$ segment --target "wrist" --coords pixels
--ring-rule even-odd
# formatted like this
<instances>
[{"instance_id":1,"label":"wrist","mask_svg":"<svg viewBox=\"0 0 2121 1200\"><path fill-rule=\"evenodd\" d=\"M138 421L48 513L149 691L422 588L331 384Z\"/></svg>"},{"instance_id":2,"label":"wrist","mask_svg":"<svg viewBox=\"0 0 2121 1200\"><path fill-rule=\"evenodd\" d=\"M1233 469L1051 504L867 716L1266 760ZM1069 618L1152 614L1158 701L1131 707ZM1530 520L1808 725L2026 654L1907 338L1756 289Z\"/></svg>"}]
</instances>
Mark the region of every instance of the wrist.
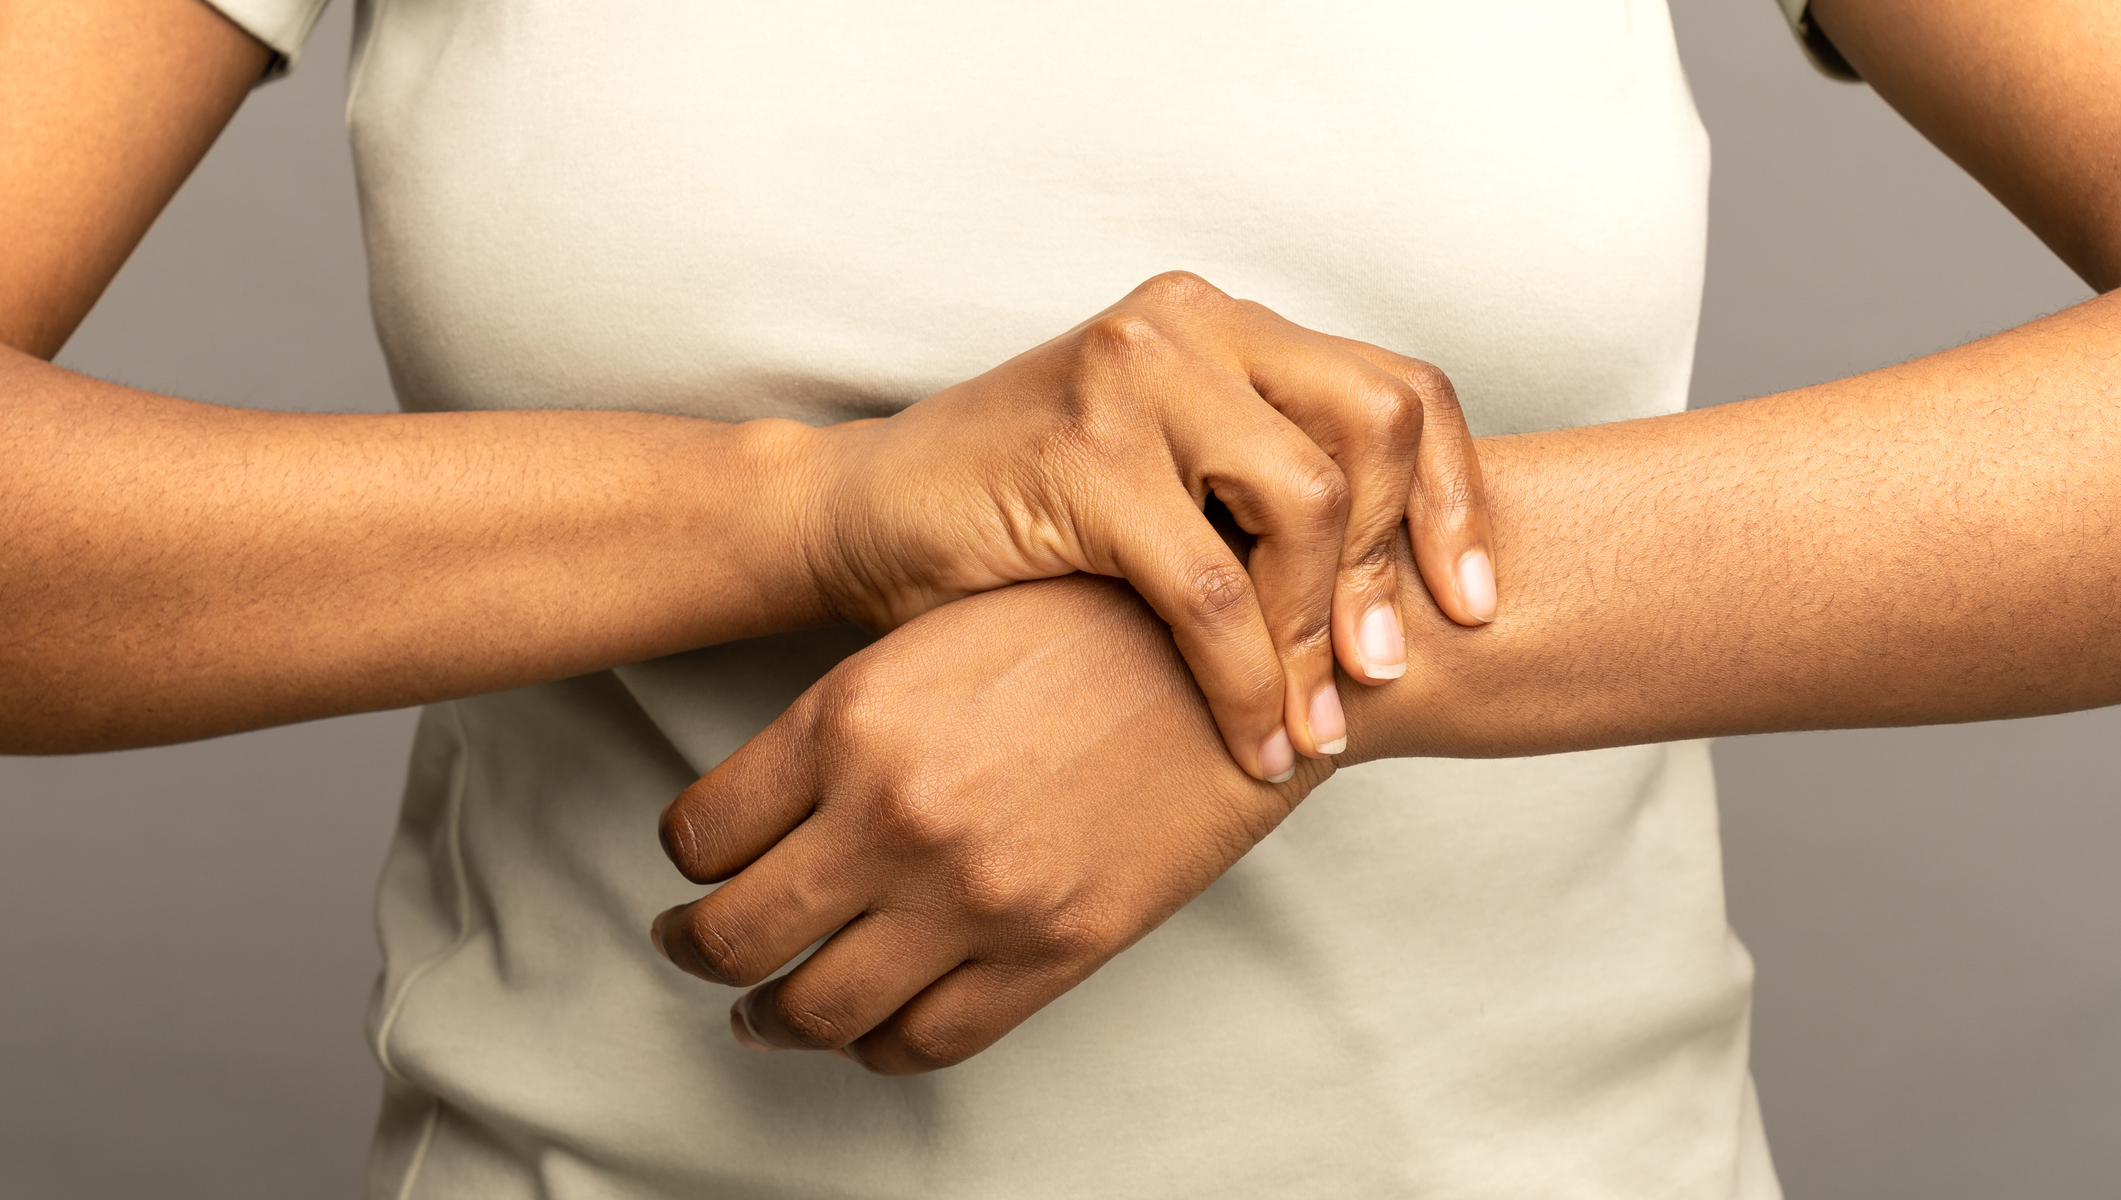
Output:
<instances>
[{"instance_id":1,"label":"wrist","mask_svg":"<svg viewBox=\"0 0 2121 1200\"><path fill-rule=\"evenodd\" d=\"M712 490L743 489L740 511L745 535L738 541L764 620L758 634L837 624L854 618L844 608L849 591L833 538L832 515L844 477L830 428L821 428L774 417L719 427L731 435L724 470L701 472L700 486ZM708 511L729 512L728 496L708 498ZM700 472L700 459L693 459L690 469ZM715 541L729 542L726 532Z\"/></svg>"},{"instance_id":2,"label":"wrist","mask_svg":"<svg viewBox=\"0 0 2121 1200\"><path fill-rule=\"evenodd\" d=\"M1657 651L1624 635L1632 602L1657 593L1659 580L1604 562L1595 574L1585 567L1582 548L1627 522L1580 504L1583 497L1597 496L1610 462L1580 449L1585 430L1479 439L1477 446L1490 504L1498 602L1494 620L1482 626L1459 626L1439 610L1401 540L1398 610L1408 657L1405 676L1384 684L1342 689L1351 742L1341 765L1395 757L1510 757L1582 750L1700 733L1644 720L1645 707L1666 718L1676 706L1650 697Z\"/></svg>"},{"instance_id":3,"label":"wrist","mask_svg":"<svg viewBox=\"0 0 2121 1200\"><path fill-rule=\"evenodd\" d=\"M1542 620L1524 589L1504 580L1507 593L1494 621L1472 628L1454 623L1438 607L1412 563L1403 540L1398 605L1406 653L1406 672L1398 679L1376 684L1339 677L1349 733L1349 748L1334 759L1341 767L1395 757L1492 757L1527 753L1522 735L1551 715L1551 699L1524 685L1538 672L1542 646L1531 628Z\"/></svg>"},{"instance_id":4,"label":"wrist","mask_svg":"<svg viewBox=\"0 0 2121 1200\"><path fill-rule=\"evenodd\" d=\"M880 632L897 626L905 617L895 617L878 582L881 570L871 530L870 508L878 501L873 489L861 485L877 418L819 426L776 421L794 428L777 431L787 444L787 495L792 498L786 513L795 554L811 595L831 621Z\"/></svg>"}]
</instances>

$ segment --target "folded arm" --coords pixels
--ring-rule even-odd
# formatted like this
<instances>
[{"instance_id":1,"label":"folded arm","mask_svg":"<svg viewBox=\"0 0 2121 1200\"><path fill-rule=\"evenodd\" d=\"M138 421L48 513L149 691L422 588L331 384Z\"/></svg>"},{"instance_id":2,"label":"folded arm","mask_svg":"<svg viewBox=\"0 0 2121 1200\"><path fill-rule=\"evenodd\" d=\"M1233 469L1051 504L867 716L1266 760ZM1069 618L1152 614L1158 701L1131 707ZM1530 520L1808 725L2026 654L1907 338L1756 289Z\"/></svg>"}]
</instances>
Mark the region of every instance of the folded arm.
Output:
<instances>
[{"instance_id":1,"label":"folded arm","mask_svg":"<svg viewBox=\"0 0 2121 1200\"><path fill-rule=\"evenodd\" d=\"M2121 295L1944 354L1839 383L1677 416L1478 441L1504 583L1498 620L1478 630L1452 625L1418 591L1402 590L1410 668L1402 680L1347 692L1351 744L1337 765L1385 757L1524 755L1718 734L2023 716L2121 702ZM1004 589L936 610L836 669L789 713L675 801L665 815L665 845L693 880L732 882L657 922L657 943L677 964L718 983L752 986L845 922L823 952L738 1001L738 1037L758 1046L839 1049L879 1072L932 1070L973 1055L1181 907L1267 833L1331 769L1310 763L1278 789L1244 777L1201 734L1206 718L1153 617L1133 596L1096 580L1070 579ZM896 967L854 948L890 926Z\"/></svg>"},{"instance_id":2,"label":"folded arm","mask_svg":"<svg viewBox=\"0 0 2121 1200\"><path fill-rule=\"evenodd\" d=\"M617 412L301 416L217 408L83 378L48 363L265 67L266 49L198 0L0 1L0 415L0 752L81 750L145 744L518 686L750 635L846 620L885 630L937 604L1017 581L1088 571L1128 578L1172 626L1236 760L1258 778L1279 778L1345 744L1334 661L1372 680L1401 670L1391 538L1412 518L1420 570L1458 620L1485 621L1495 597L1470 437L1447 382L1429 365L1325 337L1180 273L1156 277L1072 330L885 420L813 430L788 422L729 424ZM1260 541L1248 573L1203 512L1211 493Z\"/></svg>"},{"instance_id":3,"label":"folded arm","mask_svg":"<svg viewBox=\"0 0 2121 1200\"><path fill-rule=\"evenodd\" d=\"M1503 590L1496 622L1475 630L1448 623L1420 593L1401 589L1409 668L1402 680L1348 693L1349 750L1336 763L1410 755L1523 755L1728 733L2016 717L2121 702L2121 293L1954 350L1850 379L1706 411L1478 442ZM929 1071L975 1054L1191 900L1331 771L1308 763L1279 790L1246 778L1203 746L1201 705L1138 599L1093 580L1008 588L933 612L840 667L783 718L676 800L664 814L665 845L689 877L728 885L657 920L656 942L679 966L717 982L752 987L731 1011L737 1037L758 1047L833 1048L882 1073ZM1814 14L1865 78L1997 193L2096 287L2120 282L2121 9L2062 1L2001 9L1968 0L1817 0ZM848 925L792 973L767 978L843 920ZM959 714L940 734L897 715L938 709ZM1072 619L1060 634L1032 632L1053 611ZM879 931L893 949L889 971L876 968Z\"/></svg>"}]
</instances>

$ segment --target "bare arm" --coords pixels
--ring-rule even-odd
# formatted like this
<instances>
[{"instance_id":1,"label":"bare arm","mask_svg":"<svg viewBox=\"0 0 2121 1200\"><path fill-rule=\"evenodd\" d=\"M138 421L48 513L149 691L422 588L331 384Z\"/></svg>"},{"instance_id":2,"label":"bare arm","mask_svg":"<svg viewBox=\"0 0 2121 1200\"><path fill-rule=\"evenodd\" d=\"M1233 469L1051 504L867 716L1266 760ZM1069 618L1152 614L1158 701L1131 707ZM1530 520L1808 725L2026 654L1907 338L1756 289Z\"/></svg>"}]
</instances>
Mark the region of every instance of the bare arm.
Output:
<instances>
[{"instance_id":1,"label":"bare arm","mask_svg":"<svg viewBox=\"0 0 2121 1200\"><path fill-rule=\"evenodd\" d=\"M1404 679L1347 693L1351 747L1335 764L1406 755L1523 755L1724 733L1967 720L2061 711L2121 701L2121 367L2121 295L1946 354L1849 380L1699 413L1478 442L1505 585L1496 622L1464 630L1407 591L1409 670ZM877 1072L927 1071L973 1055L1180 908L1261 838L1332 768L1309 763L1279 789L1243 777L1215 749L1199 703L1152 618L1123 588L1073 579L1004 589L935 611L835 669L791 710L674 802L664 816L665 845L690 879L727 885L658 919L656 942L680 967L718 983L755 987L733 1010L736 1036L753 1046L841 1050ZM922 914L891 929L886 956L875 924L855 921L789 974L761 983L843 921L866 910ZM1056 633L1036 618L1073 606L1075 621ZM1062 714L1043 727L1022 712ZM950 713L940 726L908 716Z\"/></svg>"},{"instance_id":2,"label":"bare arm","mask_svg":"<svg viewBox=\"0 0 2121 1200\"><path fill-rule=\"evenodd\" d=\"M1413 360L1366 356L1184 275L1159 276L1076 328L887 419L813 430L788 421L729 424L613 411L314 417L217 408L93 381L47 363L233 111L267 60L264 48L197 0L0 1L0 397L0 752L84 750L158 742L528 684L744 636L847 620L887 629L940 603L1017 581L1088 570L1128 578L1172 626L1236 760L1258 778L1287 778L1298 757L1338 753L1346 735L1333 664L1378 679L1400 670L1393 530L1413 516L1419 568L1458 620L1486 620L1495 595L1470 436L1441 375ZM1249 575L1201 512L1212 490L1261 541Z\"/></svg>"},{"instance_id":3,"label":"bare arm","mask_svg":"<svg viewBox=\"0 0 2121 1200\"><path fill-rule=\"evenodd\" d=\"M1414 754L1509 755L1740 732L1947 722L2048 713L2121 702L2121 309L2121 297L2107 296L2023 328L1894 368L1780 395L1671 417L1479 442L1506 582L1498 622L1464 638L1415 607L1407 679L1351 698L1352 753L1361 758Z\"/></svg>"},{"instance_id":4,"label":"bare arm","mask_svg":"<svg viewBox=\"0 0 2121 1200\"><path fill-rule=\"evenodd\" d=\"M10 448L0 495L0 712L0 751L68 751L170 741L519 686L757 633L831 621L784 513L807 486L801 447L816 432L785 421L736 426L627 413L501 413L323 417L216 407L118 388L0 350L0 441Z\"/></svg>"},{"instance_id":5,"label":"bare arm","mask_svg":"<svg viewBox=\"0 0 2121 1200\"><path fill-rule=\"evenodd\" d=\"M88 749L168 740L512 686L829 616L769 505L802 494L794 448L809 432L785 423L740 428L635 414L521 413L403 416L297 416L194 404L85 378L41 362L60 347L264 70L267 49L204 4L163 0L0 5L0 346L0 751Z\"/></svg>"},{"instance_id":6,"label":"bare arm","mask_svg":"<svg viewBox=\"0 0 2121 1200\"><path fill-rule=\"evenodd\" d=\"M1478 442L1503 586L1497 621L1462 629L1403 589L1409 669L1402 680L1349 693L1350 750L1335 763L1408 755L1524 755L1724 733L1967 720L2053 712L2121 701L2121 292L1973 344L1876 373L1703 412ZM975 1054L1181 907L1270 830L1332 768L1310 763L1279 790L1243 777L1211 751L1200 706L1138 600L1096 581L1067 580L1002 590L933 612L838 667L772 726L676 799L663 816L665 845L688 878L725 886L658 919L655 942L683 970L750 990L732 1009L733 1033L755 1047L835 1049L880 1073L929 1071ZM1818 17L1857 68L2100 287L2121 281L2121 209L2109 180L2121 139L2121 9L2066 0L2001 8L1965 0L1820 0ZM918 919L850 923L791 972L768 979L848 915L879 911ZM1071 604L1078 624L1056 636L1027 618ZM1047 737L1025 738L1019 711L1061 713ZM915 726L903 713L954 712L947 734ZM997 698L973 683L1027 662Z\"/></svg>"},{"instance_id":7,"label":"bare arm","mask_svg":"<svg viewBox=\"0 0 2121 1200\"><path fill-rule=\"evenodd\" d=\"M1901 115L1978 180L2096 290L2103 292L2121 285L2121 81L2121 14L2102 0L2051 0L2003 5L1969 0L1812 0L1811 14L1864 79Z\"/></svg>"},{"instance_id":8,"label":"bare arm","mask_svg":"<svg viewBox=\"0 0 2121 1200\"><path fill-rule=\"evenodd\" d=\"M61 4L0 0L0 244L7 248L0 276L0 342L46 359L57 353L164 207L218 135L268 63L268 49L204 4L148 0L90 0Z\"/></svg>"},{"instance_id":9,"label":"bare arm","mask_svg":"<svg viewBox=\"0 0 2121 1200\"><path fill-rule=\"evenodd\" d=\"M1451 625L1416 593L1403 592L1410 666L1404 679L1347 693L1351 745L1336 765L1386 757L1523 755L1724 733L1969 720L2061 711L2121 701L2121 366L2121 295L1961 349L1857 378L1705 412L1478 442L1505 585L1498 620L1479 630ZM737 1037L759 1047L838 1049L887 1074L936 1069L974 1054L1180 908L1267 833L1332 768L1309 763L1279 789L1243 777L1215 749L1200 705L1152 617L1123 588L1075 578L1004 589L932 612L838 667L774 724L678 798L664 814L665 847L690 879L728 885L658 919L656 942L680 967L723 985L758 985L856 912L919 912L921 921L894 928L888 960L872 946L876 928L855 921L796 969L749 992L733 1010ZM1073 622L1054 632L1038 616L1073 609Z\"/></svg>"},{"instance_id":10,"label":"bare arm","mask_svg":"<svg viewBox=\"0 0 2121 1200\"><path fill-rule=\"evenodd\" d=\"M1357 754L1515 754L1723 733L1969 720L2053 712L2121 702L2121 296L2109 294L2018 329L1881 372L1672 418L1482 442L1507 580L1498 624L1469 639L1430 623L1410 633L1415 681L1352 716ZM1990 189L2096 288L2121 284L2121 9L2080 0L2001 6L1966 0L1814 0L1813 15L1873 87Z\"/></svg>"}]
</instances>

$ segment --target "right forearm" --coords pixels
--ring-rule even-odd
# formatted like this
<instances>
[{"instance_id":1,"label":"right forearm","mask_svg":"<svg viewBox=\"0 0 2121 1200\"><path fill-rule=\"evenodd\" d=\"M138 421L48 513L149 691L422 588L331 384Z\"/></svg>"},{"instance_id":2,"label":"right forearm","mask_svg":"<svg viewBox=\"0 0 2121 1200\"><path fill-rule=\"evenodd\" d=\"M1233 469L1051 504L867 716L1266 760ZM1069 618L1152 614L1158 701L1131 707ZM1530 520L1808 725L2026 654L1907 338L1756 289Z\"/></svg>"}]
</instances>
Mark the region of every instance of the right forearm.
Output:
<instances>
[{"instance_id":1,"label":"right forearm","mask_svg":"<svg viewBox=\"0 0 2121 1200\"><path fill-rule=\"evenodd\" d=\"M633 413L521 412L332 416L269 413L194 404L106 384L0 351L0 751L62 752L156 743L519 686L741 637L831 622L804 551L816 482L808 429L785 421L734 425Z\"/></svg>"}]
</instances>

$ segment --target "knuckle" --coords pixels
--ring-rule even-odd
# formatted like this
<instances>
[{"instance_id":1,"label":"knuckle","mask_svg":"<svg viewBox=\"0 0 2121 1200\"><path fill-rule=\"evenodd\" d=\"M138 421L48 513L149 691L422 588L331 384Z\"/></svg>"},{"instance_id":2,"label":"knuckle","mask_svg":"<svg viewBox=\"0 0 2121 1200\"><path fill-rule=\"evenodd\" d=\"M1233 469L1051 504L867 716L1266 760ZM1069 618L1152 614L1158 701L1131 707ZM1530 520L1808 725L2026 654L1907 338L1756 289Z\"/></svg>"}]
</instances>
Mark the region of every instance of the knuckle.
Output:
<instances>
[{"instance_id":1,"label":"knuckle","mask_svg":"<svg viewBox=\"0 0 2121 1200\"><path fill-rule=\"evenodd\" d=\"M1106 914L1088 906L1075 906L1052 917L1043 924L1038 941L1040 955L1050 961L1071 965L1101 961L1117 951L1125 939L1116 922Z\"/></svg>"},{"instance_id":2,"label":"knuckle","mask_svg":"<svg viewBox=\"0 0 2121 1200\"><path fill-rule=\"evenodd\" d=\"M1234 561L1218 557L1201 560L1184 569L1180 581L1180 591L1188 610L1188 616L1198 624L1217 626L1242 616L1253 603L1253 586L1247 573Z\"/></svg>"},{"instance_id":3,"label":"knuckle","mask_svg":"<svg viewBox=\"0 0 2121 1200\"><path fill-rule=\"evenodd\" d=\"M1033 903L1025 875L1020 871L996 862L991 856L965 866L956 882L956 902L966 917L976 924L987 925L1007 922L1022 918Z\"/></svg>"},{"instance_id":4,"label":"knuckle","mask_svg":"<svg viewBox=\"0 0 2121 1200\"><path fill-rule=\"evenodd\" d=\"M1146 281L1136 289L1136 295L1151 303L1181 309L1190 309L1230 303L1230 297L1200 276L1190 271L1174 270L1160 273Z\"/></svg>"},{"instance_id":5,"label":"knuckle","mask_svg":"<svg viewBox=\"0 0 2121 1200\"><path fill-rule=\"evenodd\" d=\"M1135 364L1162 355L1170 341L1153 320L1137 312L1119 311L1104 314L1094 318L1083 327L1080 338L1083 351L1091 360Z\"/></svg>"},{"instance_id":6,"label":"knuckle","mask_svg":"<svg viewBox=\"0 0 2121 1200\"><path fill-rule=\"evenodd\" d=\"M890 738L894 705L888 695L861 671L847 671L835 675L819 694L812 720L814 734L827 743L850 747L862 747Z\"/></svg>"},{"instance_id":7,"label":"knuckle","mask_svg":"<svg viewBox=\"0 0 2121 1200\"><path fill-rule=\"evenodd\" d=\"M1090 961L1099 961L1115 952L1125 940L1109 903L1099 901L1094 888L1054 873L1049 856L1027 853L1002 859L990 858L965 873L959 902L976 923L987 927L987 944L1014 967L1045 970L1057 965L1071 968Z\"/></svg>"},{"instance_id":8,"label":"knuckle","mask_svg":"<svg viewBox=\"0 0 2121 1200\"><path fill-rule=\"evenodd\" d=\"M854 1039L852 1033L844 1020L814 1002L804 1002L801 998L792 996L785 985L774 999L773 1014L792 1041L807 1049L828 1050L843 1046Z\"/></svg>"},{"instance_id":9,"label":"knuckle","mask_svg":"<svg viewBox=\"0 0 2121 1200\"><path fill-rule=\"evenodd\" d=\"M686 922L683 931L686 943L702 970L715 980L729 986L750 986L762 980L767 972L757 968L750 955L740 943L695 913Z\"/></svg>"},{"instance_id":10,"label":"knuckle","mask_svg":"<svg viewBox=\"0 0 2121 1200\"><path fill-rule=\"evenodd\" d=\"M1415 359L1403 359L1402 374L1425 405L1454 410L1459 406L1455 389L1448 375L1441 369L1426 361Z\"/></svg>"},{"instance_id":11,"label":"knuckle","mask_svg":"<svg viewBox=\"0 0 2121 1200\"><path fill-rule=\"evenodd\" d=\"M914 1021L901 1028L898 1036L900 1055L913 1071L934 1071L957 1065L972 1057L980 1049L976 1041L961 1027Z\"/></svg>"},{"instance_id":12,"label":"knuckle","mask_svg":"<svg viewBox=\"0 0 2121 1200\"><path fill-rule=\"evenodd\" d=\"M707 860L709 839L703 834L693 813L695 789L689 788L663 810L658 823L658 836L667 857L690 882L709 883L713 873Z\"/></svg>"},{"instance_id":13,"label":"knuckle","mask_svg":"<svg viewBox=\"0 0 2121 1200\"><path fill-rule=\"evenodd\" d=\"M963 813L954 809L943 789L925 784L917 777L896 782L878 793L873 803L871 817L877 842L903 854L927 855L956 846L964 834L967 821Z\"/></svg>"},{"instance_id":14,"label":"knuckle","mask_svg":"<svg viewBox=\"0 0 2121 1200\"><path fill-rule=\"evenodd\" d=\"M1020 846L980 855L964 863L958 873L955 902L974 924L1009 931L1012 938L1024 930L1041 930L1057 923L1073 902L1072 888L1054 875L1050 853L1038 847Z\"/></svg>"},{"instance_id":15,"label":"knuckle","mask_svg":"<svg viewBox=\"0 0 2121 1200\"><path fill-rule=\"evenodd\" d=\"M1382 575L1395 567L1397 526L1398 522L1396 516L1391 526L1385 530L1383 536L1360 547L1344 558L1341 569L1343 574L1361 577L1372 577Z\"/></svg>"},{"instance_id":16,"label":"knuckle","mask_svg":"<svg viewBox=\"0 0 2121 1200\"><path fill-rule=\"evenodd\" d=\"M1332 631L1330 609L1303 617L1287 634L1283 649L1285 655L1300 656L1324 649L1331 643Z\"/></svg>"},{"instance_id":17,"label":"knuckle","mask_svg":"<svg viewBox=\"0 0 2121 1200\"><path fill-rule=\"evenodd\" d=\"M1299 518L1314 525L1338 527L1345 519L1351 503L1352 489L1344 474L1329 459L1297 466L1285 500Z\"/></svg>"},{"instance_id":18,"label":"knuckle","mask_svg":"<svg viewBox=\"0 0 2121 1200\"><path fill-rule=\"evenodd\" d=\"M1360 401L1363 418L1371 428L1372 436L1394 451L1403 452L1410 449L1419 439L1425 421L1425 406L1422 392L1414 385L1393 376L1376 381Z\"/></svg>"}]
</instances>

